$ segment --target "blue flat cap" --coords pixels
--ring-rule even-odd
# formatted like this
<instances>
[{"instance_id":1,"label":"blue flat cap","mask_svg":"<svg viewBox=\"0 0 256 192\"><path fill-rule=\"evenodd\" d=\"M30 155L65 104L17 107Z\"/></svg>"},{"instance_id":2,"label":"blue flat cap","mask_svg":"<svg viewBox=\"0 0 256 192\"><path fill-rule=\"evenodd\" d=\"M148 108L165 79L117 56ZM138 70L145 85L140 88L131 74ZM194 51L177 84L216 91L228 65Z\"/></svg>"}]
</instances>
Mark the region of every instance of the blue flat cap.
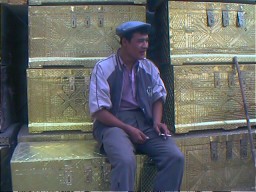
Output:
<instances>
[{"instance_id":1,"label":"blue flat cap","mask_svg":"<svg viewBox=\"0 0 256 192\"><path fill-rule=\"evenodd\" d=\"M151 26L150 24L139 21L129 21L124 23L123 23L116 28L116 34L121 37L125 35L125 34L137 29L144 28L145 28L145 29L149 34Z\"/></svg>"}]
</instances>

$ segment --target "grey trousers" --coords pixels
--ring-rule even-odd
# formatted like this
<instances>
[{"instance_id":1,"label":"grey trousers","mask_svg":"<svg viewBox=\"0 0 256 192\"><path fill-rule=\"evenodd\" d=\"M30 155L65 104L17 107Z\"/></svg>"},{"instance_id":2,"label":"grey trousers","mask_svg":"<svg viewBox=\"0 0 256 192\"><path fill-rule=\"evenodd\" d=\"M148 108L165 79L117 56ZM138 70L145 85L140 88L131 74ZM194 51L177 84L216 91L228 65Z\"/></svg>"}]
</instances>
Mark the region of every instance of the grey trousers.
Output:
<instances>
[{"instance_id":1,"label":"grey trousers","mask_svg":"<svg viewBox=\"0 0 256 192\"><path fill-rule=\"evenodd\" d=\"M115 127L94 127L94 136L102 145L112 167L111 174L111 190L116 191L134 191L136 168L136 160L135 155L137 152L147 154L153 160L157 167L158 172L157 173L154 184L154 191L176 191L180 190L183 175L184 165L184 156L181 152L172 138L168 137L165 139L157 134L152 127L145 123L145 121L143 113L139 111L127 111L118 113L118 118L124 122L138 128L144 132L149 138L144 144L134 144L126 133L122 129Z\"/></svg>"}]
</instances>

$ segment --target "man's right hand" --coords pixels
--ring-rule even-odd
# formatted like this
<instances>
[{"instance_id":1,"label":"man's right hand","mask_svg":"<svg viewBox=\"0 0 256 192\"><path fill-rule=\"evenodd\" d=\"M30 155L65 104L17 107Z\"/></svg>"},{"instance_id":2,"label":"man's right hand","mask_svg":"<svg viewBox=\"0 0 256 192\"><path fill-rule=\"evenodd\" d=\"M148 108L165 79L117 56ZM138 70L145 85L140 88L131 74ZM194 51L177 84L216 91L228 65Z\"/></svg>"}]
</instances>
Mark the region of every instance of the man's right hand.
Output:
<instances>
[{"instance_id":1,"label":"man's right hand","mask_svg":"<svg viewBox=\"0 0 256 192\"><path fill-rule=\"evenodd\" d=\"M101 122L109 126L118 127L124 130L131 138L131 139L134 143L141 144L145 142L148 138L144 133L137 128L136 128L121 121L108 111L104 109L102 109L94 114L94 118L95 118Z\"/></svg>"},{"instance_id":2,"label":"man's right hand","mask_svg":"<svg viewBox=\"0 0 256 192\"><path fill-rule=\"evenodd\" d=\"M130 125L128 133L131 138L132 141L137 144L142 144L148 139L150 138L148 137L140 130L131 126Z\"/></svg>"}]
</instances>

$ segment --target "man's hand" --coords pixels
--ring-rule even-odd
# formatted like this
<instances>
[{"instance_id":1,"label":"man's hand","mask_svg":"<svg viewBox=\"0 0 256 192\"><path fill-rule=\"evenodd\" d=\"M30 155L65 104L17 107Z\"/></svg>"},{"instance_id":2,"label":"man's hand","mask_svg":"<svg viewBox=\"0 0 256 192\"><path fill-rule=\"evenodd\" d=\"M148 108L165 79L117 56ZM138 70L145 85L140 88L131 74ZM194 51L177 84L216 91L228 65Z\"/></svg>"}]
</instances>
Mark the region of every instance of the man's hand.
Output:
<instances>
[{"instance_id":1,"label":"man's hand","mask_svg":"<svg viewBox=\"0 0 256 192\"><path fill-rule=\"evenodd\" d=\"M101 122L109 126L118 127L125 131L131 138L131 139L134 143L141 144L145 142L148 138L143 132L136 128L121 121L108 111L104 109L101 110L95 113L94 117Z\"/></svg>"},{"instance_id":2,"label":"man's hand","mask_svg":"<svg viewBox=\"0 0 256 192\"><path fill-rule=\"evenodd\" d=\"M170 133L170 132L166 125L167 124L161 123L159 123L155 122L154 125L153 125L156 131L160 136L160 134L169 135Z\"/></svg>"},{"instance_id":3,"label":"man's hand","mask_svg":"<svg viewBox=\"0 0 256 192\"><path fill-rule=\"evenodd\" d=\"M144 143L147 139L149 139L143 132L138 129L131 126L130 127L128 133L130 135L131 139L134 143L140 144Z\"/></svg>"}]
</instances>

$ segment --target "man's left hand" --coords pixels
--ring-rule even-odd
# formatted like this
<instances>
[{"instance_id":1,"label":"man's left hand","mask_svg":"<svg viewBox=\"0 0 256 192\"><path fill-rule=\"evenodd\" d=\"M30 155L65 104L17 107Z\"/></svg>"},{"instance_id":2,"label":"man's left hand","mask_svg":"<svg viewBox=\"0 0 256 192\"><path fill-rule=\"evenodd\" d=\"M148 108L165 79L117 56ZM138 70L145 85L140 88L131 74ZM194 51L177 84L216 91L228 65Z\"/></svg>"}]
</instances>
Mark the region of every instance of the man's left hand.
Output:
<instances>
[{"instance_id":1,"label":"man's left hand","mask_svg":"<svg viewBox=\"0 0 256 192\"><path fill-rule=\"evenodd\" d=\"M156 131L159 135L162 134L166 135L166 136L170 134L170 133L169 129L168 129L166 124L162 123L154 123L154 127Z\"/></svg>"}]
</instances>

